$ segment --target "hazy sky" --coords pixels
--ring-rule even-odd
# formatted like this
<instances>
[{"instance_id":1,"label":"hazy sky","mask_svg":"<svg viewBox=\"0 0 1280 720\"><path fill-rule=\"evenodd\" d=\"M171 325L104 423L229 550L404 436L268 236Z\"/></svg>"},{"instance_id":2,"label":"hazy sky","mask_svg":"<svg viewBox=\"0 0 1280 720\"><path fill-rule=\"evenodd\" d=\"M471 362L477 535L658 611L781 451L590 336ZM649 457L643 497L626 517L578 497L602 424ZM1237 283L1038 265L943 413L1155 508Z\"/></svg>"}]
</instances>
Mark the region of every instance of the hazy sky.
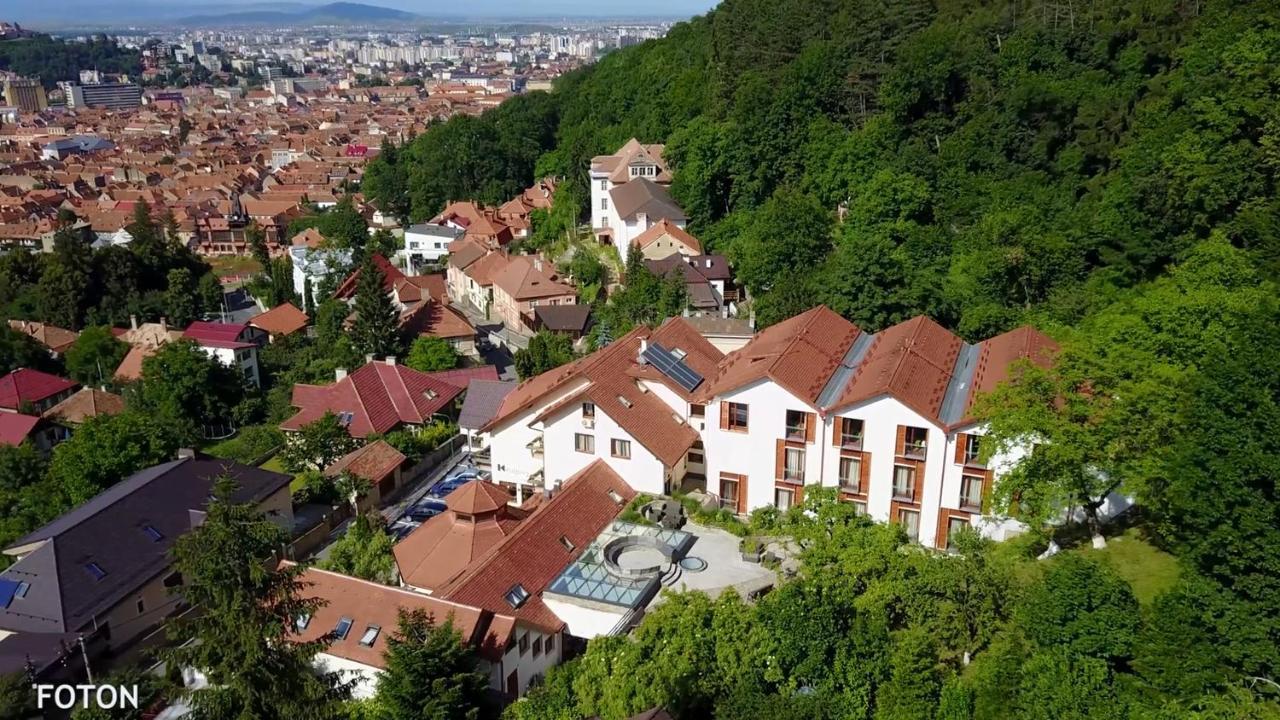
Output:
<instances>
[{"instance_id":1,"label":"hazy sky","mask_svg":"<svg viewBox=\"0 0 1280 720\"><path fill-rule=\"evenodd\" d=\"M513 18L602 17L666 17L683 18L703 13L717 4L717 0L350 0L355 2L396 8L429 17ZM330 0L59 0L49 4L31 0L0 0L0 19L38 24L88 22L138 22L155 21L228 10L269 9L290 9L327 4Z\"/></svg>"}]
</instances>

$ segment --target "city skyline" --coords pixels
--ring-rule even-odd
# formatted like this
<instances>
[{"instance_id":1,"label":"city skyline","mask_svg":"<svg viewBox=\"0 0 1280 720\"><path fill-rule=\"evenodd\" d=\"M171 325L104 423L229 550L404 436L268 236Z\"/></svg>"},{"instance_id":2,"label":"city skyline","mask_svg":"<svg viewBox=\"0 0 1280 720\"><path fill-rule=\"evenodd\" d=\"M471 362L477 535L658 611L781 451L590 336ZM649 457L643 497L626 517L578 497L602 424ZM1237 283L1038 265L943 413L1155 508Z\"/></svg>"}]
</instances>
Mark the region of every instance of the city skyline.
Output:
<instances>
[{"instance_id":1,"label":"city skyline","mask_svg":"<svg viewBox=\"0 0 1280 720\"><path fill-rule=\"evenodd\" d=\"M516 20L581 18L586 19L621 18L687 18L706 12L718 3L713 0L653 0L649 2L622 0L605 4L574 0L477 0L462 7L437 0L378 0L374 2L357 3L414 13L424 20ZM55 6L42 5L14 0L0 0L0 18L37 27L65 27L75 25L161 25L186 18L228 12L299 12L329 4L322 2L243 2L215 3L202 1L174 3L142 2L70 0Z\"/></svg>"}]
</instances>

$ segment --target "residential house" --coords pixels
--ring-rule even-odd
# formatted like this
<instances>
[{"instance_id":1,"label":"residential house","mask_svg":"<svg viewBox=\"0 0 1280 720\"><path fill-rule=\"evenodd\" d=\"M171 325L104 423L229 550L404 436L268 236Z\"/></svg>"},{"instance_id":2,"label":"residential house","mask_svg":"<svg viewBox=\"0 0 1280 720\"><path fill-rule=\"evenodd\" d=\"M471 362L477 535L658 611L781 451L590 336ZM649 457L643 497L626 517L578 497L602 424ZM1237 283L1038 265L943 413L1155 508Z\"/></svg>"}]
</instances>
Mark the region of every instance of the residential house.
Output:
<instances>
[{"instance_id":1,"label":"residential house","mask_svg":"<svg viewBox=\"0 0 1280 720\"><path fill-rule=\"evenodd\" d=\"M654 182L645 177L638 177L611 189L608 194L608 205L604 220L607 224L604 228L597 228L596 233L599 240L613 243L625 265L629 248L642 236L660 223L684 229L688 218L663 185Z\"/></svg>"},{"instance_id":2,"label":"residential house","mask_svg":"<svg viewBox=\"0 0 1280 720\"><path fill-rule=\"evenodd\" d=\"M765 505L785 509L803 502L807 487L838 487L842 497L877 520L899 522L923 545L945 549L956 526L970 523L989 536L1001 538L1019 529L1017 524L991 514L986 503L998 474L1021 458L1019 453L984 459L979 447L986 427L971 415L974 398L1003 381L1016 360L1048 363L1056 346L1044 335L1027 326L976 344L967 344L928 318L918 317L870 335L823 306L767 328L725 356L695 329L691 319L674 318L656 329L639 328L594 354L523 382L505 397L496 415L481 431L490 434L494 479L513 488L519 499L537 487L547 487L599 457L638 491L657 495L703 484L725 507L743 514Z\"/></svg>"},{"instance_id":3,"label":"residential house","mask_svg":"<svg viewBox=\"0 0 1280 720\"><path fill-rule=\"evenodd\" d=\"M386 668L387 639L398 632L400 611L423 611L438 625L450 621L463 640L480 657L480 669L489 677L489 688L502 693L507 675L531 663L519 652L518 637L530 631L510 615L449 601L404 589L351 577L312 567L302 573L303 597L321 601L314 612L297 620L292 635L298 641L307 642L327 638L328 644L315 658L317 669L323 672L337 672L353 684L352 695L355 699L367 699L375 695L378 677ZM544 656L537 666L550 665Z\"/></svg>"},{"instance_id":4,"label":"residential house","mask_svg":"<svg viewBox=\"0 0 1280 720\"><path fill-rule=\"evenodd\" d=\"M313 293L317 291L325 280L335 273L344 273L352 264L352 252L346 249L328 249L302 244L297 244L288 248L288 255L292 268L292 274L294 293L308 305L305 310L314 312Z\"/></svg>"},{"instance_id":5,"label":"residential house","mask_svg":"<svg viewBox=\"0 0 1280 720\"><path fill-rule=\"evenodd\" d=\"M679 489L689 476L702 478L704 460L699 436L702 406L689 401L704 376L713 374L722 355L681 318L672 318L654 331L642 326L585 358L524 381L504 399L496 417L480 431L492 434L491 454L495 480L512 488L521 500L537 487L550 487L600 458L639 491L651 494L667 494Z\"/></svg>"},{"instance_id":6,"label":"residential house","mask_svg":"<svg viewBox=\"0 0 1280 720\"><path fill-rule=\"evenodd\" d=\"M727 354L739 349L751 340L756 335L752 319L731 318L703 315L687 317L686 321L715 347L723 353Z\"/></svg>"},{"instance_id":7,"label":"residential house","mask_svg":"<svg viewBox=\"0 0 1280 720\"><path fill-rule=\"evenodd\" d=\"M297 384L293 386L292 403L299 411L280 425L283 430L293 432L329 413L336 415L353 437L363 438L372 433L382 434L403 427L413 430L431 422L434 417L449 416L454 401L473 378L497 380L497 372L493 365L429 373L420 372L398 364L394 357L383 361L371 361L352 373L340 369L336 373L336 383L324 386Z\"/></svg>"},{"instance_id":8,"label":"residential house","mask_svg":"<svg viewBox=\"0 0 1280 720\"><path fill-rule=\"evenodd\" d=\"M970 346L928 318L918 317L871 335L821 306L764 330L741 349L725 357L716 376L697 394L713 421L703 434L710 490L727 506L742 512L769 505L783 509L802 502L806 488L817 485L839 488L843 497L876 520L900 522L912 538L929 547L945 548L959 523L974 524L990 535L1001 537L1012 529L1003 519L985 516L996 472L1016 461L1016 457L990 458L984 466L979 449L983 426L969 416L974 398L1004 379L1014 361L1024 358L1045 364L1055 346L1047 337L1028 327Z\"/></svg>"},{"instance_id":9,"label":"residential house","mask_svg":"<svg viewBox=\"0 0 1280 720\"><path fill-rule=\"evenodd\" d=\"M136 317L130 316L131 327L127 330L116 331L119 339L131 347L113 374L114 380L127 382L141 379L144 358L151 356L164 344L179 339L184 335L182 331L168 328L166 318L161 318L160 322L138 324Z\"/></svg>"},{"instance_id":10,"label":"residential house","mask_svg":"<svg viewBox=\"0 0 1280 720\"><path fill-rule=\"evenodd\" d=\"M678 225L670 219L664 218L635 237L632 242L635 246L639 247L645 260L662 260L676 254L683 256L697 256L703 253L702 245L699 240L685 230L683 225Z\"/></svg>"},{"instance_id":11,"label":"residential house","mask_svg":"<svg viewBox=\"0 0 1280 720\"><path fill-rule=\"evenodd\" d=\"M0 413L22 413L38 416L60 402L71 396L80 385L76 382L47 373L27 368L18 368L0 378Z\"/></svg>"},{"instance_id":12,"label":"residential house","mask_svg":"<svg viewBox=\"0 0 1280 720\"><path fill-rule=\"evenodd\" d=\"M40 322L17 320L10 320L8 324L14 330L30 337L48 349L51 355L56 358L62 355L78 338L77 332Z\"/></svg>"},{"instance_id":13,"label":"residential house","mask_svg":"<svg viewBox=\"0 0 1280 720\"><path fill-rule=\"evenodd\" d=\"M0 417L0 445L18 446L25 442L29 442L35 447L43 452L48 452L54 445L67 437L57 432L57 428L38 417L21 413L1 412Z\"/></svg>"},{"instance_id":14,"label":"residential house","mask_svg":"<svg viewBox=\"0 0 1280 720\"><path fill-rule=\"evenodd\" d=\"M210 357L215 359L225 366L239 371L247 382L255 386L260 386L260 378L257 353L259 346L266 338L266 333L261 330L246 323L229 323L202 321L195 321L188 326L183 334L183 338L192 341Z\"/></svg>"},{"instance_id":15,"label":"residential house","mask_svg":"<svg viewBox=\"0 0 1280 720\"><path fill-rule=\"evenodd\" d=\"M643 178L660 185L670 185L672 176L663 158L664 145L658 144L644 145L633 137L614 154L592 157L589 171L591 194L592 227L599 235L602 230L608 230L614 227L611 221L614 208L610 192L634 179ZM626 256L624 244L622 255Z\"/></svg>"},{"instance_id":16,"label":"residential house","mask_svg":"<svg viewBox=\"0 0 1280 720\"><path fill-rule=\"evenodd\" d=\"M416 274L427 268L434 266L449 253L448 245L463 236L465 231L457 226L422 223L409 226L404 232L404 253L407 268L411 274Z\"/></svg>"},{"instance_id":17,"label":"residential house","mask_svg":"<svg viewBox=\"0 0 1280 720\"><path fill-rule=\"evenodd\" d=\"M443 211L429 220L429 224L445 226L462 232L469 239L480 241L488 250L498 250L509 244L516 236L512 228L498 218L496 209L481 206L476 203L468 201L450 202Z\"/></svg>"},{"instance_id":18,"label":"residential house","mask_svg":"<svg viewBox=\"0 0 1280 720\"><path fill-rule=\"evenodd\" d=\"M100 388L85 387L45 411L42 416L51 425L55 441L66 440L79 425L93 418L121 414L125 408L125 401L123 397Z\"/></svg>"},{"instance_id":19,"label":"residential house","mask_svg":"<svg viewBox=\"0 0 1280 720\"><path fill-rule=\"evenodd\" d=\"M286 302L251 318L248 322L249 326L265 333L269 342L274 342L279 338L291 335L305 330L310 320L304 312L291 303Z\"/></svg>"},{"instance_id":20,"label":"residential house","mask_svg":"<svg viewBox=\"0 0 1280 720\"><path fill-rule=\"evenodd\" d=\"M186 607L181 597L182 575L173 568L172 548L177 539L200 523L216 480L226 475L239 484L232 500L255 505L284 530L291 529L293 520L288 476L219 459L185 457L137 472L42 527L11 543L4 551L15 562L0 574L0 584L14 589L0 616L0 630L11 633L51 636L68 633L103 642L118 652Z\"/></svg>"},{"instance_id":21,"label":"residential house","mask_svg":"<svg viewBox=\"0 0 1280 720\"><path fill-rule=\"evenodd\" d=\"M323 471L326 476L336 478L345 473L349 473L368 483L369 489L360 504L365 508L377 508L401 487L402 468L408 458L384 440L379 440L365 444L340 458Z\"/></svg>"},{"instance_id":22,"label":"residential house","mask_svg":"<svg viewBox=\"0 0 1280 720\"><path fill-rule=\"evenodd\" d=\"M568 336L576 342L585 336L590 326L591 314L591 306L584 304L563 304L559 305L540 305L534 308L534 322L531 328L534 332L543 330Z\"/></svg>"},{"instance_id":23,"label":"residential house","mask_svg":"<svg viewBox=\"0 0 1280 720\"><path fill-rule=\"evenodd\" d=\"M515 331L531 333L536 324L533 314L534 309L543 306L571 305L576 303L576 289L562 280L554 264L544 260L539 256L516 255L508 257L506 265L493 276L493 307L497 316L507 328Z\"/></svg>"},{"instance_id":24,"label":"residential house","mask_svg":"<svg viewBox=\"0 0 1280 720\"><path fill-rule=\"evenodd\" d=\"M568 478L531 511L507 506L508 496L487 483L478 480L448 496L449 511L428 520L397 546L396 557L405 585L436 598L514 617L516 624L515 642L504 656L502 687L510 698L521 695L561 659L567 636L576 625L586 638L594 635L590 622L611 615L613 607L585 596L576 596L563 589L590 544L619 516L636 493L606 464L598 460ZM636 590L628 599L640 603L644 594ZM654 594L656 577L644 588ZM455 501L453 496L466 490L467 494Z\"/></svg>"},{"instance_id":25,"label":"residential house","mask_svg":"<svg viewBox=\"0 0 1280 720\"><path fill-rule=\"evenodd\" d=\"M660 277L678 276L685 282L689 307L694 315L736 315L737 292L726 258L718 255L685 255L674 253L660 260L644 260L645 266L654 274Z\"/></svg>"}]
</instances>

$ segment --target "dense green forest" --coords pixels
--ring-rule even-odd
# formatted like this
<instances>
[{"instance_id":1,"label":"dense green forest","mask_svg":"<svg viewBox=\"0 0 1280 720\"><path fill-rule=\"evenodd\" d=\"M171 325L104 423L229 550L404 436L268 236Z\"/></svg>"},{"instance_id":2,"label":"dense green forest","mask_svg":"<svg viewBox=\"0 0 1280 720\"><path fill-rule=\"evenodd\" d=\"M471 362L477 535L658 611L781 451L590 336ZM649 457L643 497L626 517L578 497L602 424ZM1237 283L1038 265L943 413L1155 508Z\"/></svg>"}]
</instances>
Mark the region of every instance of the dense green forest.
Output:
<instances>
[{"instance_id":1,"label":"dense green forest","mask_svg":"<svg viewBox=\"0 0 1280 720\"><path fill-rule=\"evenodd\" d=\"M1280 718L1280 477L1277 271L1280 243L1276 182L1280 101L1280 11L1274 3L1176 0L932 2L726 0L708 15L677 25L666 38L619 51L498 112L443 123L371 165L366 193L403 204L402 213L420 220L458 197L496 203L540 174L559 174L581 221L589 159L627 141L665 142L676 196L705 245L729 256L762 325L823 302L871 331L924 312L973 341L1029 321L1057 335L1063 348L1054 369L1032 370L983 402L995 446L1035 433L1047 441L998 487L996 501L1032 524L1031 536L996 548L972 539L952 561L912 549L895 529L870 526L819 496L766 529L798 538L806 549L802 575L755 604L690 596L662 606L631 637L594 640L584 656L549 674L544 688L508 711L519 720L621 718L661 703L682 718L1122 718L1138 720ZM1140 505L1129 533L1176 564L1177 575L1153 587L1142 563L1116 563L1041 524L1071 505L1088 511L1111 489L1131 494ZM652 320L630 311L631 287L600 308L609 322ZM1034 559L1052 538L1070 548L1051 560Z\"/></svg>"},{"instance_id":2,"label":"dense green forest","mask_svg":"<svg viewBox=\"0 0 1280 720\"><path fill-rule=\"evenodd\" d=\"M60 81L78 81L81 69L96 69L106 73L125 73L136 78L141 71L141 55L138 51L121 48L114 39L103 36L93 36L86 42L56 40L44 35L36 35L32 37L0 42L0 70L10 71L26 77L39 78L46 88L52 88Z\"/></svg>"},{"instance_id":3,"label":"dense green forest","mask_svg":"<svg viewBox=\"0 0 1280 720\"><path fill-rule=\"evenodd\" d=\"M690 216L693 230L716 251L727 253L756 299L756 313L764 324L788 316L817 298L872 330L923 311L974 339L1017 324L1031 312L1074 322L1113 290L1152 277L1215 229L1271 266L1278 253L1272 188L1276 171L1274 95L1278 64L1274 6L1267 2L1140 0L1117 2L877 2L728 0L707 16L676 26L667 38L611 54L593 66L563 78L548 98L535 93L478 118L457 118L432 129L395 154L398 173L375 162L369 194L406 188L414 219L428 217L453 198L501 201L537 174L565 175L582 193L589 157L614 150L630 137L667 144L667 157L676 169L673 192ZM847 205L844 223L835 222L839 204Z\"/></svg>"}]
</instances>

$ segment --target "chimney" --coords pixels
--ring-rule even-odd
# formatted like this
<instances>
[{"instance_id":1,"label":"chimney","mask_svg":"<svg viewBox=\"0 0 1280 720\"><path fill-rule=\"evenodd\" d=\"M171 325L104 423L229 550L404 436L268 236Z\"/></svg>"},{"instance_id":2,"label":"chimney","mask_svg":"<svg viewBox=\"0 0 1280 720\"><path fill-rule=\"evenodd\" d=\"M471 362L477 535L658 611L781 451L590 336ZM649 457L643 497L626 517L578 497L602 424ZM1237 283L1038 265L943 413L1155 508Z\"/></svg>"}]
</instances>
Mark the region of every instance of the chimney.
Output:
<instances>
[{"instance_id":1,"label":"chimney","mask_svg":"<svg viewBox=\"0 0 1280 720\"><path fill-rule=\"evenodd\" d=\"M137 315L130 314L130 321L131 329L135 331L138 329Z\"/></svg>"},{"instance_id":2,"label":"chimney","mask_svg":"<svg viewBox=\"0 0 1280 720\"><path fill-rule=\"evenodd\" d=\"M648 346L647 343L647 339L641 337L640 342L640 348L637 362L641 364L647 364L647 360L644 356Z\"/></svg>"},{"instance_id":3,"label":"chimney","mask_svg":"<svg viewBox=\"0 0 1280 720\"><path fill-rule=\"evenodd\" d=\"M542 258L535 256L533 262L534 267L537 272L543 272L543 267Z\"/></svg>"},{"instance_id":4,"label":"chimney","mask_svg":"<svg viewBox=\"0 0 1280 720\"><path fill-rule=\"evenodd\" d=\"M374 354L369 353L371 354L366 354L365 359L366 357L366 363L370 363L374 362L375 358Z\"/></svg>"},{"instance_id":5,"label":"chimney","mask_svg":"<svg viewBox=\"0 0 1280 720\"><path fill-rule=\"evenodd\" d=\"M335 369L335 381L340 381L344 379L348 376L348 369L339 367Z\"/></svg>"},{"instance_id":6,"label":"chimney","mask_svg":"<svg viewBox=\"0 0 1280 720\"><path fill-rule=\"evenodd\" d=\"M393 355L390 355L385 358L385 363L390 366L395 366L397 363L397 357Z\"/></svg>"}]
</instances>

